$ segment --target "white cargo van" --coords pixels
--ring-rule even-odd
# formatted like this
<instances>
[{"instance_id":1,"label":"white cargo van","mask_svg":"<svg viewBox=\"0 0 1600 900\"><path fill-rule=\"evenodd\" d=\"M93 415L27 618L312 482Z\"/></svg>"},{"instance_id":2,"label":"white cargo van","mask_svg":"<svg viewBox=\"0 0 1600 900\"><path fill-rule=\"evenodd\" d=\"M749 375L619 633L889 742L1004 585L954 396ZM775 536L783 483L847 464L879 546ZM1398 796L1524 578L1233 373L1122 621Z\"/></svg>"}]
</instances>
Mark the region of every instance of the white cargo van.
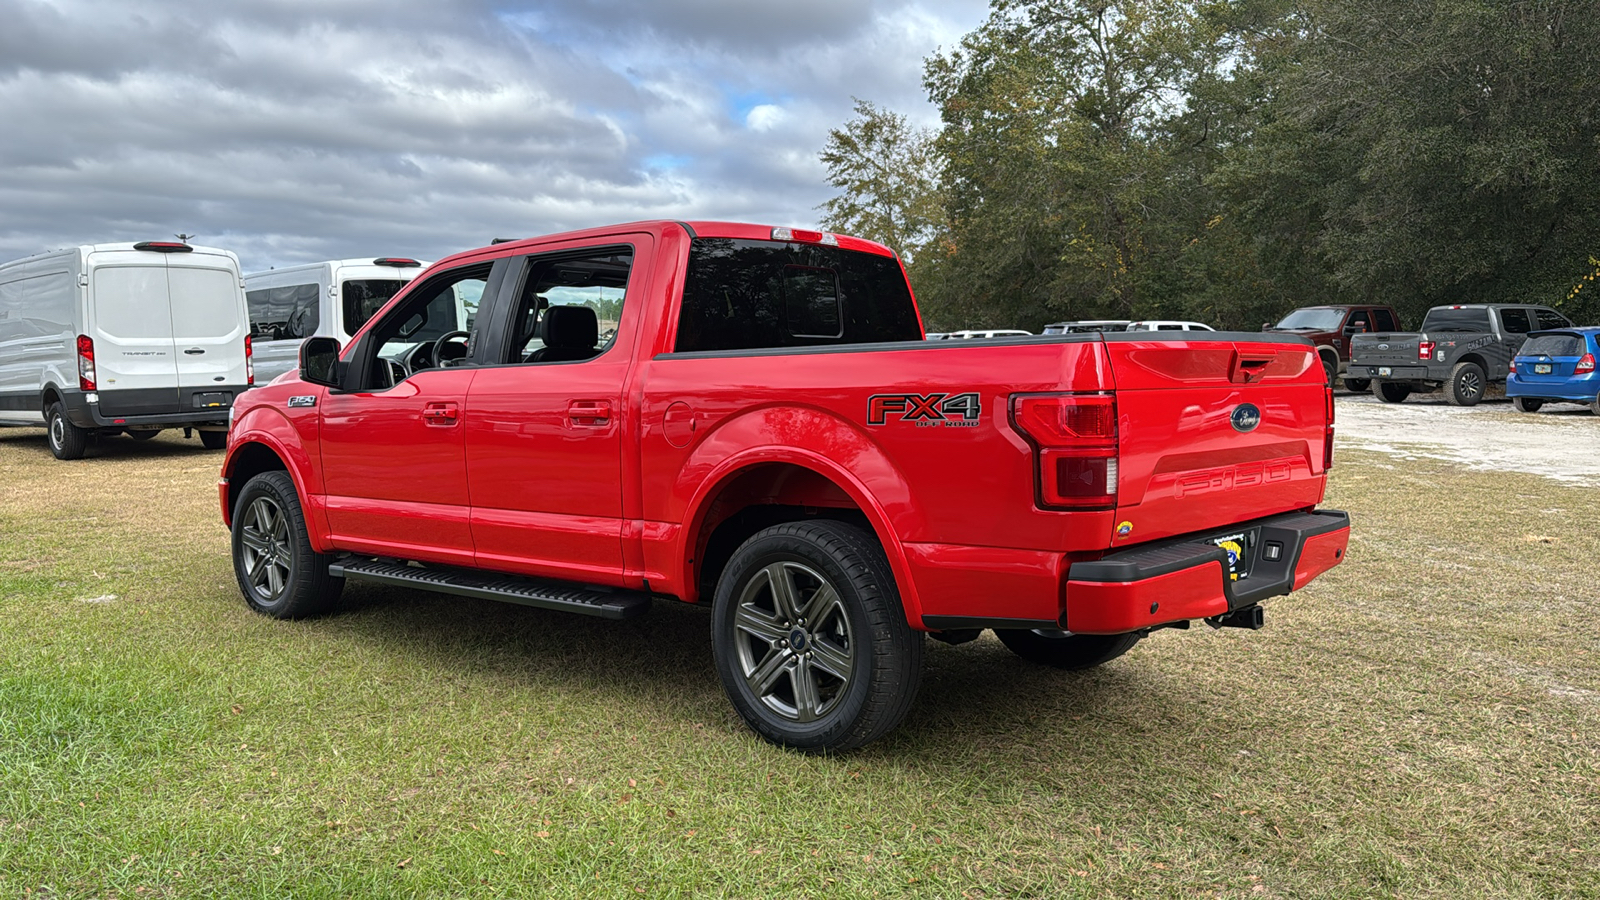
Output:
<instances>
[{"instance_id":1,"label":"white cargo van","mask_svg":"<svg viewBox=\"0 0 1600 900\"><path fill-rule=\"evenodd\" d=\"M206 448L221 449L226 443L229 412L234 397L252 384L248 318L237 258L232 252L175 242L88 244L0 264L0 425L47 426L50 449L58 459L81 459L91 436L120 434L144 440L169 427L198 432Z\"/></svg>"},{"instance_id":2,"label":"white cargo van","mask_svg":"<svg viewBox=\"0 0 1600 900\"><path fill-rule=\"evenodd\" d=\"M264 384L285 372L297 369L300 343L313 336L335 337L346 346L355 332L394 295L428 265L409 258L387 257L382 258L334 260L246 274L245 289L250 314L256 371Z\"/></svg>"}]
</instances>

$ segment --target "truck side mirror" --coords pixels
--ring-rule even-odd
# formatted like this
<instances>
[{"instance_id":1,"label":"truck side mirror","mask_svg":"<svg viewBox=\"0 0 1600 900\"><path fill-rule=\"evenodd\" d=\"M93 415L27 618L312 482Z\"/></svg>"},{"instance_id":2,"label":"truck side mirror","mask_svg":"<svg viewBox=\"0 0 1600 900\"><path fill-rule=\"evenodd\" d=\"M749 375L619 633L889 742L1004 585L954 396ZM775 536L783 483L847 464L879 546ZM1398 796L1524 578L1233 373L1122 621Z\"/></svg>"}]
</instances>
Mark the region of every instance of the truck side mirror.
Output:
<instances>
[{"instance_id":1,"label":"truck side mirror","mask_svg":"<svg viewBox=\"0 0 1600 900\"><path fill-rule=\"evenodd\" d=\"M301 379L308 383L335 388L339 387L340 367L339 363L340 343L336 338L322 336L309 338L302 343L300 350L300 360L299 373Z\"/></svg>"}]
</instances>

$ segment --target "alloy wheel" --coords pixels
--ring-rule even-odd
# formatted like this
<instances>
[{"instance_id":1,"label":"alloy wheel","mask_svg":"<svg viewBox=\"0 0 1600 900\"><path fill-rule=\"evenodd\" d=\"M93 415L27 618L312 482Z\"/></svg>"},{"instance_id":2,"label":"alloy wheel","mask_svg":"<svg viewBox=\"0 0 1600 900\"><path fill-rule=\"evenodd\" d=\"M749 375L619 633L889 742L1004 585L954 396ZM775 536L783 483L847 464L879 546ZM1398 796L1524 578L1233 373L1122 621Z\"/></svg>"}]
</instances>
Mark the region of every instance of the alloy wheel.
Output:
<instances>
[{"instance_id":1,"label":"alloy wheel","mask_svg":"<svg viewBox=\"0 0 1600 900\"><path fill-rule=\"evenodd\" d=\"M855 643L846 611L837 589L815 569L795 561L776 561L756 571L742 587L733 622L740 674L752 695L773 712L794 722L811 723L833 711L848 693L855 664Z\"/></svg>"},{"instance_id":2,"label":"alloy wheel","mask_svg":"<svg viewBox=\"0 0 1600 900\"><path fill-rule=\"evenodd\" d=\"M265 602L272 603L282 596L288 583L293 561L288 519L281 507L269 497L262 496L254 499L246 509L242 525L241 539L245 574L251 586L260 593Z\"/></svg>"}]
</instances>

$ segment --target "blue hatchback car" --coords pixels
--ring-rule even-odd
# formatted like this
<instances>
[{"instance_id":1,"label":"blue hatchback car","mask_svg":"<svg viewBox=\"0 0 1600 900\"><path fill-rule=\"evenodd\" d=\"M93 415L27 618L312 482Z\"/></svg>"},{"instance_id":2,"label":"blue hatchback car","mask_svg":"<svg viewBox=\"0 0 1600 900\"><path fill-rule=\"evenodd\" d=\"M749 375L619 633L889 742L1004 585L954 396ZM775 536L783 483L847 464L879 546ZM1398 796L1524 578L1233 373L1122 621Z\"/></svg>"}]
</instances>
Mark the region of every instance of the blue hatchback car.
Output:
<instances>
[{"instance_id":1,"label":"blue hatchback car","mask_svg":"<svg viewBox=\"0 0 1600 900\"><path fill-rule=\"evenodd\" d=\"M1567 402L1589 405L1596 415L1600 415L1600 374L1596 370L1596 360L1600 355L1600 326L1532 332L1517 354L1506 382L1506 394L1520 412L1535 412L1546 402Z\"/></svg>"}]
</instances>

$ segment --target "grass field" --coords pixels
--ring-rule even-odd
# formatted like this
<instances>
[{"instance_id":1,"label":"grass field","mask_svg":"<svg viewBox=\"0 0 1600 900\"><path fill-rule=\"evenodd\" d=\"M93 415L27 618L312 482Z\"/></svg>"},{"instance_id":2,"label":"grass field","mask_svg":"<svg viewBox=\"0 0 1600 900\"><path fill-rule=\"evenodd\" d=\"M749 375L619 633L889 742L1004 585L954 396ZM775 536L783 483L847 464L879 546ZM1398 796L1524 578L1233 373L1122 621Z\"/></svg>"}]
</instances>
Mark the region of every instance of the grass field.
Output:
<instances>
[{"instance_id":1,"label":"grass field","mask_svg":"<svg viewBox=\"0 0 1600 900\"><path fill-rule=\"evenodd\" d=\"M1163 631L1099 671L1069 675L1025 665L989 636L958 648L930 644L922 697L899 732L855 755L814 759L770 748L744 729L722 696L711 662L706 612L663 603L644 618L617 624L446 596L352 585L338 614L311 622L279 623L249 612L235 588L213 484L221 455L164 435L145 445L113 438L96 457L67 465L50 459L41 430L0 430L0 897L855 897L1600 897L1600 642L1594 622L1600 559L1595 490L1355 452L1340 453L1327 505L1351 510L1357 527L1346 563L1295 597L1270 602L1265 631Z\"/></svg>"}]
</instances>

